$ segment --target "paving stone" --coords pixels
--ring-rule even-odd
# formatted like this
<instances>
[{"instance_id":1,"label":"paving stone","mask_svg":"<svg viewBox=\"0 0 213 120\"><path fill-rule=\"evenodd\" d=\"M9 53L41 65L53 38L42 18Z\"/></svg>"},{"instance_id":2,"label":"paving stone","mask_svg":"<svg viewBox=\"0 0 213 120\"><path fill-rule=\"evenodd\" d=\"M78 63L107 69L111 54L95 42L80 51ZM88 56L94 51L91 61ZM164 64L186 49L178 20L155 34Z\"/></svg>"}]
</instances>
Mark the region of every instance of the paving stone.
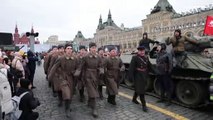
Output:
<instances>
[{"instance_id":1,"label":"paving stone","mask_svg":"<svg viewBox=\"0 0 213 120\"><path fill-rule=\"evenodd\" d=\"M48 83L46 79L44 74L42 64L41 66L37 66L37 70L36 70L34 83L37 88L33 90L35 96L39 98L41 105L34 111L38 111L40 116L39 115L39 120L174 120L174 118L159 112L150 108L148 113L144 113L142 110L141 105L137 105L132 103L131 100L122 96L117 96L116 99L117 105L115 106L111 105L107 103L107 98L104 90L104 94L105 98L104 100L100 100L96 101L98 102L97 106L99 113L99 117L95 119L91 116L91 109L87 107L87 103L85 102L83 103L79 102L79 95L76 93L73 98L71 106L72 110L70 114L72 118L67 118L64 111L64 106L59 108L57 105L58 103L58 99L54 97L53 97L51 88L48 87ZM177 105L173 105L169 107L165 107L165 105L160 103L155 103L158 99L154 97L146 95L146 101L157 106L172 112L182 115L187 118L189 119L198 120L213 120L213 110L200 111L182 107ZM121 87L120 87L119 91L129 95L131 96L133 95L133 91L129 89Z\"/></svg>"}]
</instances>

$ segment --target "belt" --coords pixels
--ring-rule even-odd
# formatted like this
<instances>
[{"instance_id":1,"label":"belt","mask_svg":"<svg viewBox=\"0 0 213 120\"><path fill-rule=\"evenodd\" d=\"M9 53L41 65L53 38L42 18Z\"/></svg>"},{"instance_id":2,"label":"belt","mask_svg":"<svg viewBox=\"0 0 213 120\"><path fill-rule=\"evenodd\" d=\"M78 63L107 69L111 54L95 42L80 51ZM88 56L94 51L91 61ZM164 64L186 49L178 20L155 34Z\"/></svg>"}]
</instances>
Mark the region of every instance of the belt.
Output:
<instances>
[{"instance_id":1,"label":"belt","mask_svg":"<svg viewBox=\"0 0 213 120\"><path fill-rule=\"evenodd\" d=\"M88 68L85 70L92 71L97 71L97 69L92 69Z\"/></svg>"},{"instance_id":2,"label":"belt","mask_svg":"<svg viewBox=\"0 0 213 120\"><path fill-rule=\"evenodd\" d=\"M119 68L109 68L111 69L106 69L109 70L119 70Z\"/></svg>"},{"instance_id":3,"label":"belt","mask_svg":"<svg viewBox=\"0 0 213 120\"><path fill-rule=\"evenodd\" d=\"M142 68L137 68L137 70L143 72L147 70L148 69Z\"/></svg>"}]
</instances>

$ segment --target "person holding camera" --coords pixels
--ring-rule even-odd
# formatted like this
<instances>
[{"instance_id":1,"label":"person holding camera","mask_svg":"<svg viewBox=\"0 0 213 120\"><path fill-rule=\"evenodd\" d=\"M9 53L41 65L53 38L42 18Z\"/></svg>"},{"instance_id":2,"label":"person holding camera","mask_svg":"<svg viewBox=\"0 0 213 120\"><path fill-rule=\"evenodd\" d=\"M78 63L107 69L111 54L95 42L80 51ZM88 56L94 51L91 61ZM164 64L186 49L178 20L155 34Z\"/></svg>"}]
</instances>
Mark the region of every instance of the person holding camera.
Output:
<instances>
[{"instance_id":1,"label":"person holding camera","mask_svg":"<svg viewBox=\"0 0 213 120\"><path fill-rule=\"evenodd\" d=\"M34 109L40 105L40 103L38 99L34 97L32 90L31 92L32 86L32 85L30 81L30 80L25 79L21 79L20 82L20 87L17 92L17 96L19 96L24 93L27 92L21 99L20 101L19 108L21 111L22 109L22 113L19 119L20 120L35 120L39 117L39 113L38 112L34 112L33 109Z\"/></svg>"}]
</instances>

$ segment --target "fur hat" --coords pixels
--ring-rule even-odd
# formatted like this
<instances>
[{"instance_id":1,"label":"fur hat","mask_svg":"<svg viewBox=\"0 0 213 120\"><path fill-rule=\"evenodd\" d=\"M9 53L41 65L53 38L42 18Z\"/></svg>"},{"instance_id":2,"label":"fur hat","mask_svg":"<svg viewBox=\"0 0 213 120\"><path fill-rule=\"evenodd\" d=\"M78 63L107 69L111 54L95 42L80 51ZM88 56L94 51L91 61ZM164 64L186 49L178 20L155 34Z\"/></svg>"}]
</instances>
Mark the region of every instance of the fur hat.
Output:
<instances>
[{"instance_id":1,"label":"fur hat","mask_svg":"<svg viewBox=\"0 0 213 120\"><path fill-rule=\"evenodd\" d=\"M97 43L92 42L89 43L89 48L90 48L97 45L95 44Z\"/></svg>"},{"instance_id":2,"label":"fur hat","mask_svg":"<svg viewBox=\"0 0 213 120\"><path fill-rule=\"evenodd\" d=\"M58 49L64 48L64 45L58 45Z\"/></svg>"},{"instance_id":3,"label":"fur hat","mask_svg":"<svg viewBox=\"0 0 213 120\"><path fill-rule=\"evenodd\" d=\"M72 44L68 43L66 44L65 45L65 49L69 46L71 46L73 48Z\"/></svg>"},{"instance_id":4,"label":"fur hat","mask_svg":"<svg viewBox=\"0 0 213 120\"><path fill-rule=\"evenodd\" d=\"M86 47L82 45L80 45L79 48L79 50L84 49L86 49Z\"/></svg>"}]
</instances>

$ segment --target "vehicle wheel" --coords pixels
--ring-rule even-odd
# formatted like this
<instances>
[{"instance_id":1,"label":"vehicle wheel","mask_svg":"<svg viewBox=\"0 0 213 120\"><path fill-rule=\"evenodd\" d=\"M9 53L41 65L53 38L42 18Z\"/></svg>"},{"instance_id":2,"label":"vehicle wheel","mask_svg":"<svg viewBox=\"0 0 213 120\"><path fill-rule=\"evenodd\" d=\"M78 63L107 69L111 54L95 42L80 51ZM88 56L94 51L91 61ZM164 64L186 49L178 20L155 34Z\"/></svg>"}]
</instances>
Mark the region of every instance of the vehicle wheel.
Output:
<instances>
[{"instance_id":1,"label":"vehicle wheel","mask_svg":"<svg viewBox=\"0 0 213 120\"><path fill-rule=\"evenodd\" d=\"M128 72L127 70L125 73L124 81L125 85L127 85L129 87L133 87L134 85L133 81L129 79Z\"/></svg>"},{"instance_id":2,"label":"vehicle wheel","mask_svg":"<svg viewBox=\"0 0 213 120\"><path fill-rule=\"evenodd\" d=\"M179 81L177 84L176 91L176 95L179 100L183 103L187 105L193 106L191 105L197 105L201 103L204 98L205 94L204 92L204 88L198 83L190 81Z\"/></svg>"},{"instance_id":3,"label":"vehicle wheel","mask_svg":"<svg viewBox=\"0 0 213 120\"><path fill-rule=\"evenodd\" d=\"M161 93L159 80L156 78L154 80L153 87L154 85L154 90L157 95L161 95L159 94Z\"/></svg>"},{"instance_id":4,"label":"vehicle wheel","mask_svg":"<svg viewBox=\"0 0 213 120\"><path fill-rule=\"evenodd\" d=\"M148 92L152 90L153 90L153 84L155 77L156 76L150 76L147 78L145 90Z\"/></svg>"}]
</instances>

